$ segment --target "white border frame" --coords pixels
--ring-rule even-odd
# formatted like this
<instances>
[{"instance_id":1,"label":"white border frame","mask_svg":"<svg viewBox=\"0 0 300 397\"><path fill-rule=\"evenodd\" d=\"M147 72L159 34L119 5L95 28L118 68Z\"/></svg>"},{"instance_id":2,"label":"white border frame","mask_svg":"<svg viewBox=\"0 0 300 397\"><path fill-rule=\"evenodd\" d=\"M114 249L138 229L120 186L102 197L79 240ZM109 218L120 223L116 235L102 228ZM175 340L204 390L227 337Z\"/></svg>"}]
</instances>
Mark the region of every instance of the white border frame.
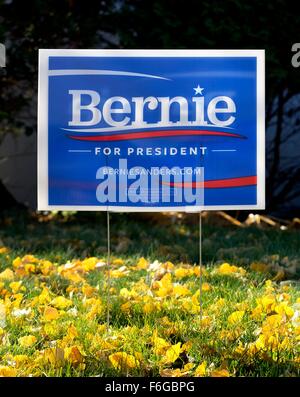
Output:
<instances>
[{"instance_id":1,"label":"white border frame","mask_svg":"<svg viewBox=\"0 0 300 397\"><path fill-rule=\"evenodd\" d=\"M265 50L121 50L107 50L103 49L99 50L39 49L39 56L38 100L38 211L44 211L53 210L98 211L125 212L198 212L202 210L238 210L265 209ZM82 56L86 57L90 56L113 57L229 57L256 57L257 61L257 142L257 205L244 205L196 206L170 207L149 207L103 206L70 206L66 205L54 206L48 204L48 73L49 69L48 64L48 60L50 56Z\"/></svg>"}]
</instances>

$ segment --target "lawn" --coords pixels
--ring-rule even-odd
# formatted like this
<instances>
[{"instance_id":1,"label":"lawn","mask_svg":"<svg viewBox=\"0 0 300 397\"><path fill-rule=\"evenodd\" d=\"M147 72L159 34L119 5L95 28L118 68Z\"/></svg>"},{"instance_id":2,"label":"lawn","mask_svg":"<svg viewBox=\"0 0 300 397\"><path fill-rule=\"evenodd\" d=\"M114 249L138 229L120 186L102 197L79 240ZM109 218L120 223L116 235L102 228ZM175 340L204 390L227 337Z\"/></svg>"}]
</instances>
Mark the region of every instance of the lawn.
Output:
<instances>
[{"instance_id":1,"label":"lawn","mask_svg":"<svg viewBox=\"0 0 300 397\"><path fill-rule=\"evenodd\" d=\"M198 237L197 214L182 217L111 214L111 233L112 253L110 269L106 267L106 213L83 213L79 214L37 215L22 212L2 215L0 226L0 376L273 376L300 376L300 285L299 280L300 248L300 232L295 229L282 230L278 228L238 227L218 222L212 216L203 219L203 263L202 291L203 311L201 318L199 302L200 269L198 265ZM109 328L107 324L107 306L109 306Z\"/></svg>"}]
</instances>

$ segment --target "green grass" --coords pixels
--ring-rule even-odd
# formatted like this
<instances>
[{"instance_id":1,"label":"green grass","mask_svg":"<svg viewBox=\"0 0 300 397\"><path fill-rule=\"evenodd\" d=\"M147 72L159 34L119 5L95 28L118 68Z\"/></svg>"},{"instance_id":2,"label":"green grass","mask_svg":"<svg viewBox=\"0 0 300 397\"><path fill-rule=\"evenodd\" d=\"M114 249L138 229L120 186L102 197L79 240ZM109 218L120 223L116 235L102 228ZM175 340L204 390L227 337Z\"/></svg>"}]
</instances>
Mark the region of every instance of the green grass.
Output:
<instances>
[{"instance_id":1,"label":"green grass","mask_svg":"<svg viewBox=\"0 0 300 397\"><path fill-rule=\"evenodd\" d=\"M255 351L253 346L269 318L277 314L285 304L295 312L300 297L298 279L299 265L290 275L289 264L300 262L300 233L294 230L260 229L256 227L240 228L215 224L209 218L203 220L203 260L206 270L203 281L209 284L210 290L203 293L203 320L200 324L199 310L186 309L185 303L191 301L191 297L177 296L172 292L160 298L155 287L155 279L161 279L157 272L134 268L139 258L144 256L150 263L156 260L162 263L170 260L175 266L171 269L172 289L177 285L186 286L192 295L199 289L199 278L192 274L182 278L175 277L175 270L185 265L193 271L193 266L198 263L198 231L197 214L181 218L161 217L146 218L142 216L121 214L111 214L111 239L112 259L121 257L130 272L124 277L110 279L111 292L107 295L107 275L103 269L80 273L84 281L77 283L71 281L56 269L71 260L93 257L106 260L106 213L83 213L70 216L57 216L50 220L45 217L32 216L26 212L4 214L0 224L0 244L9 248L10 252L0 254L0 272L8 268L13 269L12 262L15 258L30 254L41 260L48 260L54 263L54 271L48 276L38 271L21 276L15 273L13 281L21 281L26 290L13 294L10 280L4 280L0 294L0 304L5 305L7 309L5 324L0 331L0 367L13 368L13 376L116 376L121 375L156 376L168 370L184 372L184 365L190 363L194 364L187 374L192 375L199 364L207 362L206 375L213 375L215 370L226 369L231 376L299 376L299 332L292 321L293 315L282 314L282 323L278 328L279 345ZM65 310L59 311L59 319L47 322L42 319L45 306L55 306L49 301L34 306L33 302L42 294L43 287L47 288L52 298L62 296L72 300L72 308L78 312L74 315ZM190 343L190 347L184 351L172 362L164 362L165 350L159 353L155 352L153 339L154 331L170 345ZM113 366L109 357L116 352L123 352L138 357L139 364L134 368L117 368ZM86 307L82 284L96 288L91 294L92 298L101 300L103 310L89 318L88 312L92 303ZM65 357L62 363L44 360L44 351L55 346L63 346ZM286 277L296 281L290 286L284 286L278 281L266 287L266 280L273 278L280 267L285 270ZM258 318L253 318L253 311L259 304L258 298L273 296L274 302L272 308L264 309ZM239 270L233 274L225 275L216 270L224 262L246 269L245 275ZM78 345L82 350L81 363L67 359L67 349ZM270 266L265 274L250 270L252 262L263 262ZM19 337L33 334L37 341L30 347L20 346ZM32 309L32 315L19 319L13 317L14 306L19 309ZM228 316L239 309L244 312L241 322L230 324ZM77 329L77 336L62 345L71 324ZM110 331L105 330L107 298L109 295L110 319ZM148 299L158 307L147 314L143 308ZM27 363L15 364L14 357L21 354L27 357ZM135 297L127 298L119 293L124 288L135 293ZM112 348L102 348L102 340L113 344ZM222 297L226 304L216 308L216 304ZM14 303L18 293L23 294L19 304ZM130 305L128 311L121 308L126 302ZM238 346L243 346L244 352L238 353ZM144 282L142 290L138 288L140 282ZM111 267L116 270L121 266L117 264ZM287 344L280 345L285 338Z\"/></svg>"},{"instance_id":2,"label":"green grass","mask_svg":"<svg viewBox=\"0 0 300 397\"><path fill-rule=\"evenodd\" d=\"M0 239L18 255L34 252L37 256L45 256L51 260L61 257L63 261L74 257L97 256L106 255L106 213L79 213L68 218L60 216L49 222L39 222L24 211L16 215L9 212L1 223ZM150 259L181 261L191 263L198 263L198 214L190 215L186 218L173 220L164 217L163 222L158 220L145 220L143 216L111 213L111 241L112 251L116 256L126 258L148 257ZM233 260L237 263L246 264L256 260L261 260L264 256L278 254L282 257L299 258L300 234L297 230L260 229L256 227L240 228L228 225L223 227L214 225L204 220L203 235L203 261L214 263L221 260Z\"/></svg>"}]
</instances>

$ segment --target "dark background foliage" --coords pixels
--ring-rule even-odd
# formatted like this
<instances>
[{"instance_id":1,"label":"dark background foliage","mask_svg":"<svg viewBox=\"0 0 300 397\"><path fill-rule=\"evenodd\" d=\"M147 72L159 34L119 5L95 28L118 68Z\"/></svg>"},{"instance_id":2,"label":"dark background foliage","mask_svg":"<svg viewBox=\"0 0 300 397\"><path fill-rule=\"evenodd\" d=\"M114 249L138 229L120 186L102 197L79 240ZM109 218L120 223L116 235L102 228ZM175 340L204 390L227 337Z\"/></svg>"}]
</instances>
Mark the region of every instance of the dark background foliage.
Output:
<instances>
[{"instance_id":1,"label":"dark background foliage","mask_svg":"<svg viewBox=\"0 0 300 397\"><path fill-rule=\"evenodd\" d=\"M38 48L102 48L213 49L266 49L266 95L267 159L267 212L294 216L300 209L300 161L297 147L300 143L300 70L291 66L292 44L300 40L300 16L296 2L279 0L268 1L234 0L221 1L215 0L150 0L0 0L0 42L5 43L7 50L7 67L0 70L0 140L7 134L36 133L36 109ZM4 186L0 183L1 207L10 206L13 201Z\"/></svg>"}]
</instances>

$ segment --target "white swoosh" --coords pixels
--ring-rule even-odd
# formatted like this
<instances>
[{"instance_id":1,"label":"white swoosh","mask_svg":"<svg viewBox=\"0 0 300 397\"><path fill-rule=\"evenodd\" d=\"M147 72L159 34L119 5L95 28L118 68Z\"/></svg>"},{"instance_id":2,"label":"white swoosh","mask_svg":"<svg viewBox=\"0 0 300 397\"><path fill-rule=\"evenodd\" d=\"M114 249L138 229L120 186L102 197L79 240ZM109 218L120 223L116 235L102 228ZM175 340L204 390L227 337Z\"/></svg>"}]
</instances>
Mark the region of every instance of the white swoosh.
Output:
<instances>
[{"instance_id":1,"label":"white swoosh","mask_svg":"<svg viewBox=\"0 0 300 397\"><path fill-rule=\"evenodd\" d=\"M109 70L98 70L90 69L86 70L76 69L64 69L62 70L49 70L48 73L49 76L55 76L76 75L103 75L120 76L141 77L145 77L149 78L166 80L170 80L170 79L163 77L154 75L139 73L123 71Z\"/></svg>"}]
</instances>

